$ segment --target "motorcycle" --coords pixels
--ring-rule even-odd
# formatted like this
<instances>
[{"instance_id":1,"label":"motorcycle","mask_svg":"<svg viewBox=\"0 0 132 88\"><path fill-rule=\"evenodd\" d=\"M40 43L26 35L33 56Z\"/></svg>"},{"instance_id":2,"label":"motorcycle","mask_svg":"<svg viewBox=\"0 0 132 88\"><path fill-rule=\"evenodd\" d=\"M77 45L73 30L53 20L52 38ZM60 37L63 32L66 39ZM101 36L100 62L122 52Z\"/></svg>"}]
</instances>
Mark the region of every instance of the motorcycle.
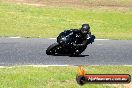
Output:
<instances>
[{"instance_id":1,"label":"motorcycle","mask_svg":"<svg viewBox=\"0 0 132 88\"><path fill-rule=\"evenodd\" d=\"M72 31L65 31L61 33L60 33L58 37L57 36L57 41L58 42L54 43L47 48L46 53L48 55L60 55L73 56L77 56L81 54L87 47L87 45L93 42L94 42L95 37L93 34L92 36L88 38L88 43L85 45L81 47L79 47L79 48L74 46L73 43L74 42L75 42L77 38L73 33Z\"/></svg>"}]
</instances>

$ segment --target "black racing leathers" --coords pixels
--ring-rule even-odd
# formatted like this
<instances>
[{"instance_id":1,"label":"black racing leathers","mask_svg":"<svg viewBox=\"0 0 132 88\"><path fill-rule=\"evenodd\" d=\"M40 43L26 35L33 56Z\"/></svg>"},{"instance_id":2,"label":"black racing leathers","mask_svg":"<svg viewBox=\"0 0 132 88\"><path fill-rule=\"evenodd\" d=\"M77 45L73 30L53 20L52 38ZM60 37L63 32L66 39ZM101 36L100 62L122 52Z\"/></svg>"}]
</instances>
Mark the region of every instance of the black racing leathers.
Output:
<instances>
[{"instance_id":1,"label":"black racing leathers","mask_svg":"<svg viewBox=\"0 0 132 88\"><path fill-rule=\"evenodd\" d=\"M81 30L78 29L70 29L70 30L65 30L64 32L60 33L60 35L63 35L64 33L65 37L69 37L70 43L71 45L73 45L74 47L82 47L85 46L91 43L92 44L92 42L94 42L95 36L94 35L91 35L91 32L88 33L87 34L84 34L81 32ZM58 38L61 36L58 36ZM70 37L72 37L70 38ZM70 39L71 39L71 40ZM59 41L60 42L60 41Z\"/></svg>"}]
</instances>

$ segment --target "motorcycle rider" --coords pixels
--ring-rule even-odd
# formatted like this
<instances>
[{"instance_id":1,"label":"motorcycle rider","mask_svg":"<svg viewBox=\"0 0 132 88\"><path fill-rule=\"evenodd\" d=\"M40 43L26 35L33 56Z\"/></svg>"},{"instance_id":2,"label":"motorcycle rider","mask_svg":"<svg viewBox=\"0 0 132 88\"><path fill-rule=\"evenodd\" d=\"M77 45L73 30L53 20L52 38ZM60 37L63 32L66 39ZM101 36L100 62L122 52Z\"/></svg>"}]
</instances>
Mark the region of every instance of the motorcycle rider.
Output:
<instances>
[{"instance_id":1,"label":"motorcycle rider","mask_svg":"<svg viewBox=\"0 0 132 88\"><path fill-rule=\"evenodd\" d=\"M89 24L83 24L81 28L79 29L74 29L66 30L63 32L61 33L66 33L67 35L67 33L71 35L71 38L72 36L74 40L70 42L71 46L75 47L73 49L74 54L73 52L73 56L79 55L79 48L85 47L86 46L91 43L91 45L93 41L94 43L95 36L93 35L91 35L90 27ZM58 38L59 40L59 37Z\"/></svg>"},{"instance_id":2,"label":"motorcycle rider","mask_svg":"<svg viewBox=\"0 0 132 88\"><path fill-rule=\"evenodd\" d=\"M83 24L81 28L79 29L81 30L75 30L77 29L73 30L73 33L76 33L77 38L78 36L77 40L81 42L79 43L75 43L72 45L77 46L83 46L87 44L91 44L89 43L93 44L91 43L94 42L95 36L93 35L91 35L90 27L89 24Z\"/></svg>"},{"instance_id":3,"label":"motorcycle rider","mask_svg":"<svg viewBox=\"0 0 132 88\"><path fill-rule=\"evenodd\" d=\"M74 30L70 29L73 31L74 34L75 32L77 39L75 42L73 42L74 47L76 47L76 51L75 51L74 55L78 55L79 52L77 48L83 47L86 46L86 45L91 43L91 45L93 41L94 43L95 36L93 35L91 35L90 27L89 24L83 24L81 28L79 30L75 29Z\"/></svg>"}]
</instances>

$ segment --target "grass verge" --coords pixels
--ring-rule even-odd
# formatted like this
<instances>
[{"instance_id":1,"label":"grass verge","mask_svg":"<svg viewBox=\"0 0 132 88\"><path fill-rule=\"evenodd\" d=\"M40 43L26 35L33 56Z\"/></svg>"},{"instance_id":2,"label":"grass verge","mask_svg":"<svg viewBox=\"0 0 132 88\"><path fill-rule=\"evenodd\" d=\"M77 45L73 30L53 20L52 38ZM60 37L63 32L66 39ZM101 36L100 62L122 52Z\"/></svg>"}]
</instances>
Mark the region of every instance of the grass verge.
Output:
<instances>
[{"instance_id":1,"label":"grass verge","mask_svg":"<svg viewBox=\"0 0 132 88\"><path fill-rule=\"evenodd\" d=\"M31 37L38 37L42 38L55 37L62 31L66 29L75 28L80 28L83 23L89 23L91 26L91 31L95 34L97 38L120 39L132 39L132 9L124 10L121 11L117 10L112 10L95 8L89 9L91 8L85 9L81 9L73 7L49 7L51 6L39 7L34 6L19 4L20 5L17 4L1 2L0 5L0 36L4 37L8 36L12 36Z\"/></svg>"},{"instance_id":2,"label":"grass verge","mask_svg":"<svg viewBox=\"0 0 132 88\"><path fill-rule=\"evenodd\" d=\"M87 84L83 86L78 85L75 80L75 79L77 72L77 67L71 67L73 66L65 67L44 67L20 66L15 66L17 67L7 68L9 67L1 68L0 69L0 87L3 88L127 88L132 87L132 84L117 84L119 85L113 84ZM85 68L88 74L113 74L111 73L118 74L128 74L132 75L132 67L128 66L87 66L83 67Z\"/></svg>"}]
</instances>

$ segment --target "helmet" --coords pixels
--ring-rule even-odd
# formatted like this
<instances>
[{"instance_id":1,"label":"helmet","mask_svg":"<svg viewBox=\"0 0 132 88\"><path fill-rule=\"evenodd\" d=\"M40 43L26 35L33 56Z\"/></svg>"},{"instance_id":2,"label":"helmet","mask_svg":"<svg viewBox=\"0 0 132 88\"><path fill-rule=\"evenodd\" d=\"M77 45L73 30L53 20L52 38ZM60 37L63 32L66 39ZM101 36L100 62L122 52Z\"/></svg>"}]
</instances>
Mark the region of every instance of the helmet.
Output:
<instances>
[{"instance_id":1,"label":"helmet","mask_svg":"<svg viewBox=\"0 0 132 88\"><path fill-rule=\"evenodd\" d=\"M90 27L89 24L83 24L81 28L81 32L84 33L88 33L90 31Z\"/></svg>"}]
</instances>

